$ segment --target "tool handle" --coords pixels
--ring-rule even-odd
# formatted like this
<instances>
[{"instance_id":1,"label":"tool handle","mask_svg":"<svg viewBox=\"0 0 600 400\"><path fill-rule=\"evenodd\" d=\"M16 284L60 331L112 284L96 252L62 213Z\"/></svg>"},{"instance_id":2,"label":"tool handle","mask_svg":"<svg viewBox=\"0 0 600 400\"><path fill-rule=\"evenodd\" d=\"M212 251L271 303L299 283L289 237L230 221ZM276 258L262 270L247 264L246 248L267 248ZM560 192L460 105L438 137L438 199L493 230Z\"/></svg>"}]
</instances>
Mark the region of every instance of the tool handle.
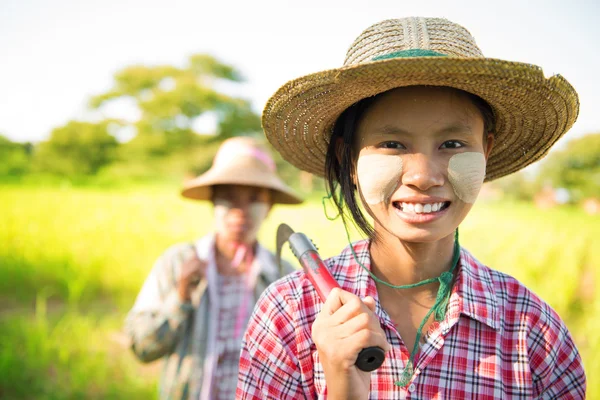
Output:
<instances>
[{"instance_id":1,"label":"tool handle","mask_svg":"<svg viewBox=\"0 0 600 400\"><path fill-rule=\"evenodd\" d=\"M333 288L340 287L320 257L313 243L303 234L298 232L291 235L289 240L292 251L302 266L309 280L312 284L323 302L325 302L327 297ZM358 356L355 364L361 370L367 372L373 371L381 366L385 358L385 353L381 347L373 346L361 350Z\"/></svg>"}]
</instances>

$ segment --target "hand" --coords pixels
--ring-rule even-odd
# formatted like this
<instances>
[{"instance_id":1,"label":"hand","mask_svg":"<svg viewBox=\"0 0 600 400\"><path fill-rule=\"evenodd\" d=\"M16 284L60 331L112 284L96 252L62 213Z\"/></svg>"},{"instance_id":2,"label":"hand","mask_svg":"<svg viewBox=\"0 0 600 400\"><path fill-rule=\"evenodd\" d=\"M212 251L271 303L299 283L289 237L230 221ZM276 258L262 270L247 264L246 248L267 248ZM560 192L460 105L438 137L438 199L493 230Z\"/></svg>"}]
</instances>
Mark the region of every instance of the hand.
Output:
<instances>
[{"instance_id":1,"label":"hand","mask_svg":"<svg viewBox=\"0 0 600 400\"><path fill-rule=\"evenodd\" d=\"M182 265L181 270L181 274L177 286L178 293L181 301L188 302L191 300L191 293L205 275L207 263L194 256L185 261Z\"/></svg>"},{"instance_id":2,"label":"hand","mask_svg":"<svg viewBox=\"0 0 600 400\"><path fill-rule=\"evenodd\" d=\"M355 365L359 352L364 348L372 346L380 346L386 353L390 348L375 312L375 300L371 297L366 297L362 302L358 296L349 292L336 288L332 290L312 326L312 337L319 353L327 384L328 397L332 399L368 399L370 389L370 373L359 370Z\"/></svg>"}]
</instances>

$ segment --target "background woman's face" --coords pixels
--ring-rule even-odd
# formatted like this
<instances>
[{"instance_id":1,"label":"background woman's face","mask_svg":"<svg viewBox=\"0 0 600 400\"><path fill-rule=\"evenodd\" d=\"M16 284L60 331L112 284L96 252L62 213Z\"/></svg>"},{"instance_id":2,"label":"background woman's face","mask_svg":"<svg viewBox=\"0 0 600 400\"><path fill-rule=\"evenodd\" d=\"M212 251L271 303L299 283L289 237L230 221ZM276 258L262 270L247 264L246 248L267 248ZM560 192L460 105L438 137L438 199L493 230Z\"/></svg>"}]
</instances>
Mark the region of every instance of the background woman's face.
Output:
<instances>
[{"instance_id":1,"label":"background woman's face","mask_svg":"<svg viewBox=\"0 0 600 400\"><path fill-rule=\"evenodd\" d=\"M387 231L397 237L409 241L434 241L450 235L465 217L471 208L484 181L486 160L492 145L492 136L484 141L483 118L468 96L461 92L450 88L430 87L408 87L393 90L382 95L365 112L357 127L354 146L358 155L355 177L364 206L375 220L375 230L383 234Z\"/></svg>"},{"instance_id":2,"label":"background woman's face","mask_svg":"<svg viewBox=\"0 0 600 400\"><path fill-rule=\"evenodd\" d=\"M272 203L271 193L269 189L249 186L235 185L218 185L213 188L213 197L215 224L216 232L223 238L229 241L236 242L242 242L250 244L255 241L259 228L270 210Z\"/></svg>"}]
</instances>

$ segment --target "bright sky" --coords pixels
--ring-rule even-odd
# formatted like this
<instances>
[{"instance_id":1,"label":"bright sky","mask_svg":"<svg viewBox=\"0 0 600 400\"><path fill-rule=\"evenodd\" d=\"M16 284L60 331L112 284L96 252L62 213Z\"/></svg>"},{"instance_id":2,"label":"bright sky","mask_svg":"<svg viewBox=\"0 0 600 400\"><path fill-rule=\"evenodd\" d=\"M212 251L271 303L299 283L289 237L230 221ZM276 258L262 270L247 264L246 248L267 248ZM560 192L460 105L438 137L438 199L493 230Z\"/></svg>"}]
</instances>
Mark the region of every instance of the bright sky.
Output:
<instances>
[{"instance_id":1,"label":"bright sky","mask_svg":"<svg viewBox=\"0 0 600 400\"><path fill-rule=\"evenodd\" d=\"M471 31L486 56L541 65L547 76L559 73L568 79L579 92L581 105L579 119L566 138L600 131L600 98L599 3L592 0L427 1L327 0L266 1L136 0L0 0L0 133L18 141L37 141L46 139L53 128L64 124L69 120L95 117L85 108L88 98L111 88L113 74L121 68L136 63L182 65L190 54L201 52L210 53L241 70L248 81L234 92L251 100L255 110L260 111L271 94L286 81L312 72L341 66L347 49L357 35L370 25L381 20L414 15L444 17L461 24ZM133 116L126 108L105 111Z\"/></svg>"}]
</instances>

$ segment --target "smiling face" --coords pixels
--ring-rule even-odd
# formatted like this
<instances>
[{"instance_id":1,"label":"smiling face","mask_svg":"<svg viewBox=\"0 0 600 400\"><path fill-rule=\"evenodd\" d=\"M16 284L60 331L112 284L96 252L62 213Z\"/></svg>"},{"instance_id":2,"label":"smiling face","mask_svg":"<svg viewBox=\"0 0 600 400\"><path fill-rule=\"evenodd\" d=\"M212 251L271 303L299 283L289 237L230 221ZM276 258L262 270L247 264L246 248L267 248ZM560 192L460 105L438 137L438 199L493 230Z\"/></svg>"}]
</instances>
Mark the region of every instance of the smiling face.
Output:
<instances>
[{"instance_id":1,"label":"smiling face","mask_svg":"<svg viewBox=\"0 0 600 400\"><path fill-rule=\"evenodd\" d=\"M464 93L450 88L430 87L409 87L392 90L381 95L364 113L357 127L354 139L354 150L358 155L355 178L366 209L375 220L375 232L386 231L403 240L418 242L436 241L451 234L467 215L483 183L487 156L491 150L493 137L484 134L484 123L481 114L470 98Z\"/></svg>"},{"instance_id":2,"label":"smiling face","mask_svg":"<svg viewBox=\"0 0 600 400\"><path fill-rule=\"evenodd\" d=\"M213 187L213 197L215 224L216 231L219 236L229 242L253 244L256 239L259 228L270 210L272 204L271 193L268 189L250 186L234 185L218 185Z\"/></svg>"}]
</instances>

